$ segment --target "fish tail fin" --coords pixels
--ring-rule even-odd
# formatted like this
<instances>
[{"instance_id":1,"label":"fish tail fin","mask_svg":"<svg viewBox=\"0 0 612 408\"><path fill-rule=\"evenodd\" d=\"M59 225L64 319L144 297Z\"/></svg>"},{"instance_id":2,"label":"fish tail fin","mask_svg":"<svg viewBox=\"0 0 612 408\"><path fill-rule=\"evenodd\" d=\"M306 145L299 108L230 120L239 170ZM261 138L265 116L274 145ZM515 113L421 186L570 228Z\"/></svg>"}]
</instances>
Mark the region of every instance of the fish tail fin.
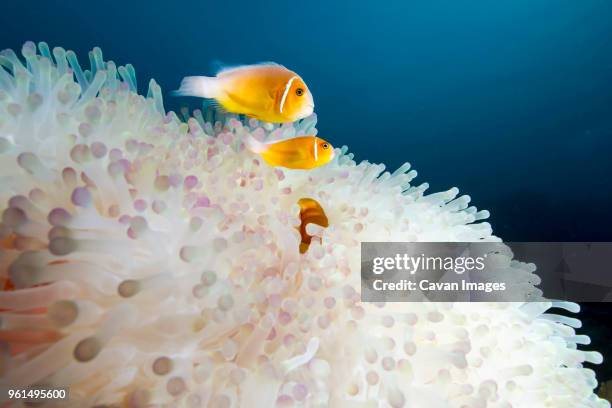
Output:
<instances>
[{"instance_id":1,"label":"fish tail fin","mask_svg":"<svg viewBox=\"0 0 612 408\"><path fill-rule=\"evenodd\" d=\"M183 78L180 88L174 92L175 95L180 96L194 96L206 98L217 98L219 95L221 90L218 78L202 76L192 76Z\"/></svg>"},{"instance_id":2,"label":"fish tail fin","mask_svg":"<svg viewBox=\"0 0 612 408\"><path fill-rule=\"evenodd\" d=\"M246 144L247 149L254 153L259 154L264 152L268 149L267 148L266 144L257 140L252 136L250 135L249 134L245 141L245 146Z\"/></svg>"}]
</instances>

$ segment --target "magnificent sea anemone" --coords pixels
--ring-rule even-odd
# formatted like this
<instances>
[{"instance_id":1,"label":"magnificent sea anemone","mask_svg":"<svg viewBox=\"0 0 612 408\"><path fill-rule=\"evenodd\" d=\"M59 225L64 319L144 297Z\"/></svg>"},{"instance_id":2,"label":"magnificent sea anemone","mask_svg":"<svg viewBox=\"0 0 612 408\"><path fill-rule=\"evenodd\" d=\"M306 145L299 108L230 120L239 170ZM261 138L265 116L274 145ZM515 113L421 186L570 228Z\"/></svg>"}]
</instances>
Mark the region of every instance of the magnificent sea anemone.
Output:
<instances>
[{"instance_id":1,"label":"magnificent sea anemone","mask_svg":"<svg viewBox=\"0 0 612 408\"><path fill-rule=\"evenodd\" d=\"M546 313L552 306L576 313L578 306L568 302L494 303L368 303L360 301L360 241L499 241L486 221L488 213L469 206L470 198L452 190L426 195L427 184L411 185L416 173L407 163L391 174L381 164L356 163L345 147L337 150L333 163L312 171L289 171L272 168L244 148L242 141L248 133L260 140L315 133L316 117L276 127L233 116L196 111L186 120L164 110L160 87L151 80L147 97L138 94L134 68L104 61L99 48L90 52L90 70L83 70L73 52L26 42L20 59L11 49L0 53L0 249L0 278L5 290L0 293L1 389L34 386L69 387L70 399L56 404L63 407L257 407L292 406L449 408L454 407L610 407L592 392L597 385L594 372L583 367L584 362L601 363L601 354L577 349L590 339L575 332L581 321L559 314ZM300 198L314 198L325 211L329 226L307 225L311 245L300 253ZM498 256L499 267L506 275L534 276L535 267L512 259L512 253Z\"/></svg>"}]
</instances>

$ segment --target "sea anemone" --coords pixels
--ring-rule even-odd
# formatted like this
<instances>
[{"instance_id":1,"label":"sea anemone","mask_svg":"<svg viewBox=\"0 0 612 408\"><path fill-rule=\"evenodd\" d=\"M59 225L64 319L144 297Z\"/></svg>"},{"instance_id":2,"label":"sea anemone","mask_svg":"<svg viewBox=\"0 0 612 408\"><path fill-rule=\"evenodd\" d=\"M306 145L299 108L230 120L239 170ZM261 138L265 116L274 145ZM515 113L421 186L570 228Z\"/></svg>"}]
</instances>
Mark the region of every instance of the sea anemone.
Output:
<instances>
[{"instance_id":1,"label":"sea anemone","mask_svg":"<svg viewBox=\"0 0 612 408\"><path fill-rule=\"evenodd\" d=\"M0 278L7 290L0 292L1 388L69 387L70 397L61 407L344 407L531 407L610 407L592 392L597 385L594 372L583 367L584 362L600 363L600 353L577 350L577 345L590 343L587 336L575 334L581 321L545 311L554 306L576 313L577 305L564 302L498 303L367 303L360 300L360 243L364 241L499 241L486 221L488 211L477 211L457 189L426 195L427 184L411 185L417 173L407 163L391 174L381 164L357 163L343 146L331 164L312 171L287 171L267 166L241 143L249 133L260 140L316 133L314 116L296 123L275 126L220 113L197 111L185 121L164 109L160 88L152 79L147 97L138 94L134 68L104 61L98 47L90 53L90 70L83 70L73 52L26 42L22 59L9 49L0 53ZM324 210L329 226L311 224L302 229L298 201L303 198L315 199ZM532 276L535 267L516 261L510 253L498 257L499 267L507 275ZM300 253L301 233L308 232L309 247Z\"/></svg>"}]
</instances>

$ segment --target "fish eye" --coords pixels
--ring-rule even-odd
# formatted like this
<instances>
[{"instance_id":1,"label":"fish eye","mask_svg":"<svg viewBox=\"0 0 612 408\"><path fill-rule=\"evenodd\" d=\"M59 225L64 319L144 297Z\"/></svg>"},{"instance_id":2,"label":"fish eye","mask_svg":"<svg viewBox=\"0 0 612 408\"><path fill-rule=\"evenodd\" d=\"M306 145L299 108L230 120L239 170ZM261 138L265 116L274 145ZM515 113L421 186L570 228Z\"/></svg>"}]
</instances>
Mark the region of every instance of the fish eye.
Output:
<instances>
[{"instance_id":1,"label":"fish eye","mask_svg":"<svg viewBox=\"0 0 612 408\"><path fill-rule=\"evenodd\" d=\"M297 88L296 91L296 95L298 96L302 96L304 93L304 89L300 88Z\"/></svg>"},{"instance_id":2,"label":"fish eye","mask_svg":"<svg viewBox=\"0 0 612 408\"><path fill-rule=\"evenodd\" d=\"M327 143L323 143L322 146L323 149L327 149L329 148L329 144Z\"/></svg>"}]
</instances>

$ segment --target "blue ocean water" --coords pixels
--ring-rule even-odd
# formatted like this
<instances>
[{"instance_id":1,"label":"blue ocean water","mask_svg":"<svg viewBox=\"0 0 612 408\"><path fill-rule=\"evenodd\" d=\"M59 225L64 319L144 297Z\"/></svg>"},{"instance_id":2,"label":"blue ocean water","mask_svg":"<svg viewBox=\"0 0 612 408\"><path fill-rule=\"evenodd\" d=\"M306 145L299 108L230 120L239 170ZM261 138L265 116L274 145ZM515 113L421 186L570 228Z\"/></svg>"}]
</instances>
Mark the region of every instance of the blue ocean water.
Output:
<instances>
[{"instance_id":1,"label":"blue ocean water","mask_svg":"<svg viewBox=\"0 0 612 408\"><path fill-rule=\"evenodd\" d=\"M173 2L152 0L145 2L37 2L35 6L28 2L3 3L0 15L0 48L19 48L25 40L43 41L75 50L82 57L94 46L101 46L106 58L135 65L141 88L153 76L165 91L167 108L178 109L182 103L198 108L199 100L170 97L184 75L211 74L213 60L233 64L275 60L301 73L314 94L320 134L336 145L347 144L359 159L385 163L390 170L409 160L434 191L457 186L481 209L490 209L495 232L506 240L559 241L612 240L612 160L612 2L605 0L515 0L458 2L453 0L429 1L314 1L297 4L285 1L195 1Z\"/></svg>"},{"instance_id":2,"label":"blue ocean water","mask_svg":"<svg viewBox=\"0 0 612 408\"><path fill-rule=\"evenodd\" d=\"M275 60L303 75L315 97L320 135L338 146L347 144L359 160L384 163L392 170L409 160L419 172L418 182L428 181L433 192L456 186L471 196L473 205L490 210L495 233L508 241L612 241L612 2L608 0L477 0L466 2L453 0L376 2L361 0L291 2L282 0L254 1L148 1L118 2L3 2L0 6L0 48L19 49L25 40L42 41L74 50L82 59L93 46L100 46L108 60L135 65L141 90L152 76L164 89L166 107L175 110L185 104L199 108L199 100L170 97L170 91L177 88L184 75L213 74L212 61L236 64ZM586 304L585 331L593 337L593 348L603 352L608 362L612 357L607 326L611 307ZM597 368L600 379L612 379L612 365Z\"/></svg>"}]
</instances>

